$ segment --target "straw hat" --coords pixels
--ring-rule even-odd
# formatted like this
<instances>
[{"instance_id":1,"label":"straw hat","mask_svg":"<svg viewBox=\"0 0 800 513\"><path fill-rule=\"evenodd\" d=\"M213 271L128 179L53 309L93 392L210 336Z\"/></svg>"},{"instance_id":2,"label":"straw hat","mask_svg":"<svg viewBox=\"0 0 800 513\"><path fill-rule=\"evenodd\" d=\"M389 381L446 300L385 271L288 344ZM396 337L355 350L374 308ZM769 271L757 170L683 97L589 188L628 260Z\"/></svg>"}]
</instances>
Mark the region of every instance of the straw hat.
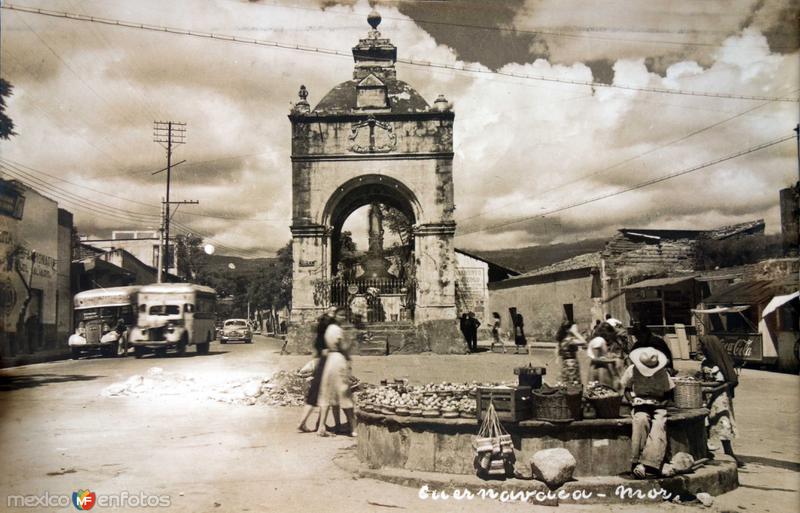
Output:
<instances>
[{"instance_id":1,"label":"straw hat","mask_svg":"<svg viewBox=\"0 0 800 513\"><path fill-rule=\"evenodd\" d=\"M632 350L629 356L632 363L639 372L644 376L648 377L653 375L667 365L668 360L665 354L652 347L643 347Z\"/></svg>"}]
</instances>

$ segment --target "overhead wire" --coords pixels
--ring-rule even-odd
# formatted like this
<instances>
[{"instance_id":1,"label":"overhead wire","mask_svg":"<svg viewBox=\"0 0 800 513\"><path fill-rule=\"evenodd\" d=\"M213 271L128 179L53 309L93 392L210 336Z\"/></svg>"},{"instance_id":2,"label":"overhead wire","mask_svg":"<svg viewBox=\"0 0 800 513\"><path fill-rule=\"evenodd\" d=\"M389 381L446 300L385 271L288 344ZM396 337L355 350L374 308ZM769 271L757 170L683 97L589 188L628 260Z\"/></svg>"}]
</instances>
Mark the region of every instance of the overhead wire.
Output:
<instances>
[{"instance_id":1,"label":"overhead wire","mask_svg":"<svg viewBox=\"0 0 800 513\"><path fill-rule=\"evenodd\" d=\"M6 3L0 6L4 9L76 21L89 22L135 29L222 41L276 48L294 51L315 53L325 55L351 58L351 53L338 50L272 41L187 29L147 24L43 9L22 7ZM622 84L578 80L493 70L471 66L439 63L410 59L396 59L397 63L412 66L451 70L457 72L495 76L505 76L528 80L532 80L598 88L606 88L651 93L706 97L725 99L791 102L795 103L800 102L800 98L774 97L755 95L746 95L723 92L699 91L638 86Z\"/></svg>"},{"instance_id":2,"label":"overhead wire","mask_svg":"<svg viewBox=\"0 0 800 513\"><path fill-rule=\"evenodd\" d=\"M542 213L523 217L517 219L458 233L454 236L460 237L475 233L483 232L505 227L543 217L620 195L625 193L643 188L710 167L720 163L740 157L794 139L795 135L790 135L751 147L747 149L724 156L677 172L671 173L647 180L619 190L599 195L563 206L557 207Z\"/></svg>"},{"instance_id":3,"label":"overhead wire","mask_svg":"<svg viewBox=\"0 0 800 513\"><path fill-rule=\"evenodd\" d=\"M749 108L726 118L692 131L684 135L660 144L648 150L631 157L622 160L604 168L588 173L567 181L548 188L535 194L516 199L515 201L487 210L483 210L476 214L459 219L456 222L464 222L478 217L482 217L489 213L504 209L511 206L517 205L520 199L532 199L592 177L600 175L636 160L688 139L738 118L744 116L773 103L768 101ZM792 92L800 91L800 89L796 89Z\"/></svg>"},{"instance_id":4,"label":"overhead wire","mask_svg":"<svg viewBox=\"0 0 800 513\"><path fill-rule=\"evenodd\" d=\"M513 27L491 26L467 23L460 23L411 17L404 18L400 17L381 15L381 19L409 23L481 30L514 34L595 40L626 43L641 43L657 45L682 46L717 47L724 46L719 43L712 43L685 41L674 41L634 38L624 38L592 35L591 33L600 32L662 33L672 33L680 35L711 33L729 34L729 31L705 31L689 30L669 31L649 29L628 29L610 30L600 27L582 27L574 31L519 27ZM326 11L319 8L281 4L274 2L263 2L255 5L267 5L271 7L329 13L333 15L358 16L364 18L361 14L350 11ZM754 47L778 50L791 49L790 47L762 45L758 45Z\"/></svg>"}]
</instances>

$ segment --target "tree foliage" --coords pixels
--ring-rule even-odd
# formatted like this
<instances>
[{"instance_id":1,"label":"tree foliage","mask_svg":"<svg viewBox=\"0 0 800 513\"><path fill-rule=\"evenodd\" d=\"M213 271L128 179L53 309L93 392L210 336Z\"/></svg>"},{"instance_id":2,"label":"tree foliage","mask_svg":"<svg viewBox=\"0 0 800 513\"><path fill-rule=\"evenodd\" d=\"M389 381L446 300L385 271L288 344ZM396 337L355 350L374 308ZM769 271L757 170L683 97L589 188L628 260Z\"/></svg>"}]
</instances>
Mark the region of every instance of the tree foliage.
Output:
<instances>
[{"instance_id":1,"label":"tree foliage","mask_svg":"<svg viewBox=\"0 0 800 513\"><path fill-rule=\"evenodd\" d=\"M14 129L14 122L6 113L6 98L12 96L13 87L9 82L4 79L0 78L0 139L8 140L12 136L17 135Z\"/></svg>"},{"instance_id":2,"label":"tree foliage","mask_svg":"<svg viewBox=\"0 0 800 513\"><path fill-rule=\"evenodd\" d=\"M276 259L266 265L261 266L254 275L254 279L247 285L246 298L251 304L251 308L260 309L279 309L290 306L291 302L292 282L292 245L291 241L277 252Z\"/></svg>"},{"instance_id":3,"label":"tree foliage","mask_svg":"<svg viewBox=\"0 0 800 513\"><path fill-rule=\"evenodd\" d=\"M769 258L778 258L782 256L782 240L780 235L753 235L749 236L719 240L707 239L699 239L696 248L696 256L698 268L708 270L750 264Z\"/></svg>"}]
</instances>

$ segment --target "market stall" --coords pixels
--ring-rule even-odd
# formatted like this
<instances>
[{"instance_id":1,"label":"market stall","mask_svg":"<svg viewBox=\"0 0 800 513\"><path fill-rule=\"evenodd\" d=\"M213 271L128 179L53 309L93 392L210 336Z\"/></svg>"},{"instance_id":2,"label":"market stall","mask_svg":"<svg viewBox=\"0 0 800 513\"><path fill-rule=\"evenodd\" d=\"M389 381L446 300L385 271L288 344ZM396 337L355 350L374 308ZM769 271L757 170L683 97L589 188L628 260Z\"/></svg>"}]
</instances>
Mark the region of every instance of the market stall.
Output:
<instances>
[{"instance_id":1,"label":"market stall","mask_svg":"<svg viewBox=\"0 0 800 513\"><path fill-rule=\"evenodd\" d=\"M518 383L441 383L412 386L402 379L367 388L358 394L358 455L360 460L371 468L389 467L409 470L461 474L481 474L513 477L540 449L565 448L575 458L574 476L612 476L630 471L632 420L628 409L618 394L605 387L592 384L582 387L549 386L541 383L542 368L537 381L535 368L517 369ZM705 416L709 413L702 405L698 386L696 399L678 401L677 407L668 409L667 429L670 455L685 453L698 460L706 456ZM495 414L500 428L487 429L486 416Z\"/></svg>"}]
</instances>

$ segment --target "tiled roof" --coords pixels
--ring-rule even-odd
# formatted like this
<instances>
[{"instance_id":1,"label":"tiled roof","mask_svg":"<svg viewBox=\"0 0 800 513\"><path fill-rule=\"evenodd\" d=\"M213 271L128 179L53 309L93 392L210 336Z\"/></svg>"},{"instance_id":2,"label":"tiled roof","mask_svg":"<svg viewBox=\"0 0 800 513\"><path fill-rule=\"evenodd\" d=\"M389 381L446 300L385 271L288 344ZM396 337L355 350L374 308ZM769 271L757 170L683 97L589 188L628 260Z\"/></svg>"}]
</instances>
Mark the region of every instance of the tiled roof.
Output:
<instances>
[{"instance_id":1,"label":"tiled roof","mask_svg":"<svg viewBox=\"0 0 800 513\"><path fill-rule=\"evenodd\" d=\"M346 114L358 112L357 105L357 80L349 80L336 86L326 94L314 109L314 113L325 114ZM430 111L430 106L422 96L408 84L399 80L387 80L386 84L392 113L414 113Z\"/></svg>"}]
</instances>

